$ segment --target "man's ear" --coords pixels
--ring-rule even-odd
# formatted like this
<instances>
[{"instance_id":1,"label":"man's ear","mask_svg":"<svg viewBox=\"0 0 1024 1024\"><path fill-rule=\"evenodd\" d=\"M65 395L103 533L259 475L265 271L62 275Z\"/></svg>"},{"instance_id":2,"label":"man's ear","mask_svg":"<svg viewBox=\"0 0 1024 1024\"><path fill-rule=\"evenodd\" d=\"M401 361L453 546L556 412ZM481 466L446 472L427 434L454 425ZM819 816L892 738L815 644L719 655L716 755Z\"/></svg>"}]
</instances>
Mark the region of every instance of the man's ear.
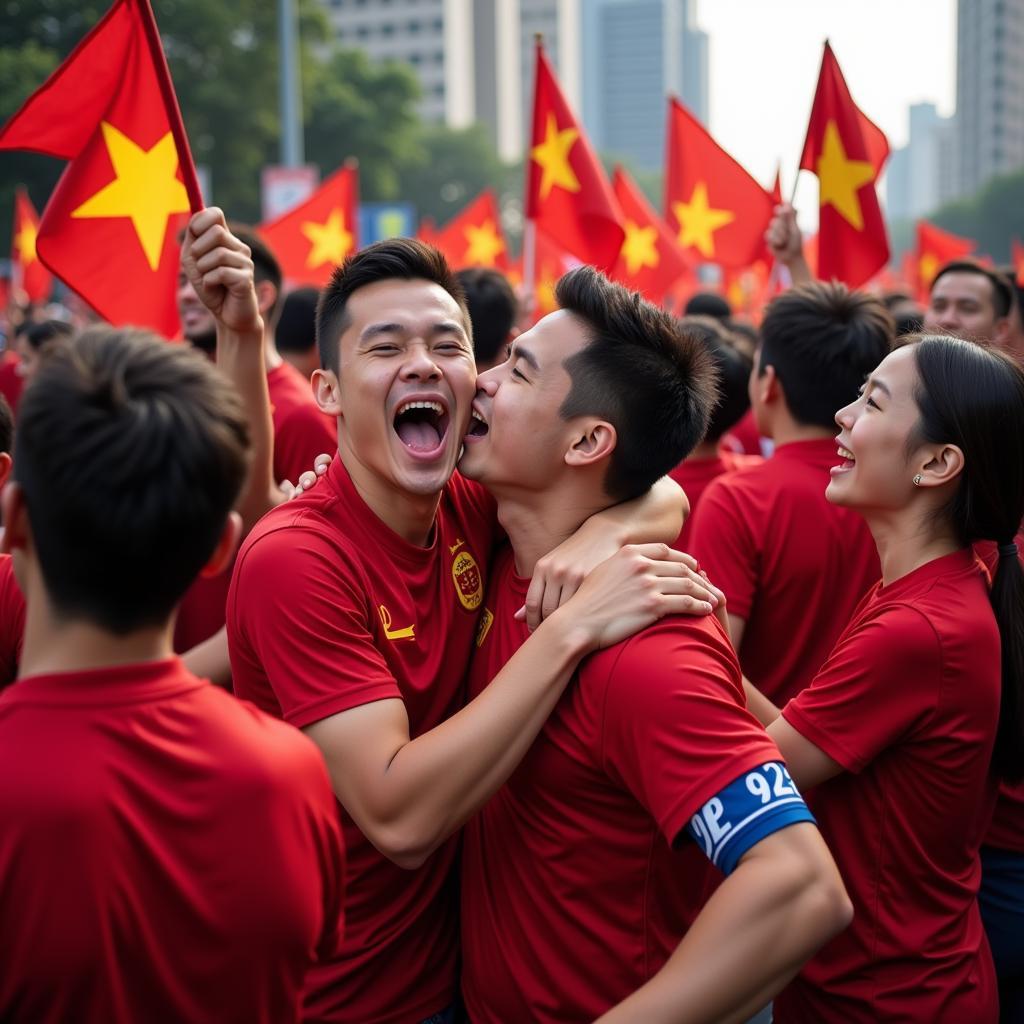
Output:
<instances>
[{"instance_id":1,"label":"man's ear","mask_svg":"<svg viewBox=\"0 0 1024 1024\"><path fill-rule=\"evenodd\" d=\"M321 411L330 416L337 417L342 414L342 407L339 381L334 371L318 368L312 373L311 381L314 397Z\"/></svg>"},{"instance_id":2,"label":"man's ear","mask_svg":"<svg viewBox=\"0 0 1024 1024\"><path fill-rule=\"evenodd\" d=\"M4 487L0 499L0 521L5 525L0 540L0 552L7 553L27 546L31 535L23 489L16 481L8 481Z\"/></svg>"},{"instance_id":3,"label":"man's ear","mask_svg":"<svg viewBox=\"0 0 1024 1024\"><path fill-rule=\"evenodd\" d=\"M783 393L780 381L773 366L768 364L756 379L756 387L760 404L765 405L776 403Z\"/></svg>"},{"instance_id":4,"label":"man's ear","mask_svg":"<svg viewBox=\"0 0 1024 1024\"><path fill-rule=\"evenodd\" d=\"M593 465L611 456L617 445L617 434L614 426L606 421L595 420L583 422L579 431L574 435L571 445L564 456L567 465L580 467Z\"/></svg>"},{"instance_id":5,"label":"man's ear","mask_svg":"<svg viewBox=\"0 0 1024 1024\"><path fill-rule=\"evenodd\" d=\"M277 300L278 296L278 290L273 283L268 280L264 280L255 282L255 288L259 311L265 322L269 312Z\"/></svg>"},{"instance_id":6,"label":"man's ear","mask_svg":"<svg viewBox=\"0 0 1024 1024\"><path fill-rule=\"evenodd\" d=\"M220 537L215 548L206 563L200 571L199 576L203 578L215 577L227 568L238 546L242 533L242 519L239 513L231 510L226 520Z\"/></svg>"},{"instance_id":7,"label":"man's ear","mask_svg":"<svg viewBox=\"0 0 1024 1024\"><path fill-rule=\"evenodd\" d=\"M1011 328L1011 323L1009 317L1002 317L995 321L992 341L998 345L1004 346L1009 336Z\"/></svg>"}]
</instances>

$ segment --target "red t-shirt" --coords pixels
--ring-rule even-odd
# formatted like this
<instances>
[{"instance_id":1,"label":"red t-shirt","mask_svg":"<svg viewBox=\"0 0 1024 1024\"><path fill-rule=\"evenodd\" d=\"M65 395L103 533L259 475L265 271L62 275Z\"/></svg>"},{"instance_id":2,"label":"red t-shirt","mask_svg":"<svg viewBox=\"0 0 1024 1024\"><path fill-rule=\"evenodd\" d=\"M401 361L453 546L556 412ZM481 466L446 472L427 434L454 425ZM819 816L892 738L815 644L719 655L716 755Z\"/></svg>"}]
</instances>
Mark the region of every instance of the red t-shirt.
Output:
<instances>
[{"instance_id":1,"label":"red t-shirt","mask_svg":"<svg viewBox=\"0 0 1024 1024\"><path fill-rule=\"evenodd\" d=\"M808 799L854 903L854 923L813 958L775 1004L775 1021L871 1024L889 1021L995 1022L998 1011L994 972L976 901L980 880L979 849L990 819L995 795L989 770L1000 702L1000 642L983 571L969 550L932 561L886 587L878 586L869 593L814 682L783 709L785 721L847 770L810 792Z\"/></svg>"},{"instance_id":2,"label":"red t-shirt","mask_svg":"<svg viewBox=\"0 0 1024 1024\"><path fill-rule=\"evenodd\" d=\"M212 577L198 576L185 593L179 606L175 622L174 639L174 650L180 654L184 654L216 633L225 624L227 598L232 574L231 567Z\"/></svg>"},{"instance_id":3,"label":"red t-shirt","mask_svg":"<svg viewBox=\"0 0 1024 1024\"><path fill-rule=\"evenodd\" d=\"M823 439L783 444L764 464L721 476L709 484L693 517L688 552L698 559L712 581L726 593L729 611L746 621L738 656L744 674L777 705L800 692L820 669L866 590L881 577L875 545L864 521L856 512L830 504L825 497L830 468L838 462L834 440Z\"/></svg>"},{"instance_id":4,"label":"red t-shirt","mask_svg":"<svg viewBox=\"0 0 1024 1024\"><path fill-rule=\"evenodd\" d=\"M16 414L19 401L24 388L24 380L19 371L19 365L20 361L17 355L11 351L0 352L0 394L7 400L12 412Z\"/></svg>"},{"instance_id":5,"label":"red t-shirt","mask_svg":"<svg viewBox=\"0 0 1024 1024\"><path fill-rule=\"evenodd\" d=\"M295 484L303 472L313 469L316 456L323 453L332 454L337 450L337 423L322 412L313 398L310 382L289 363L283 361L279 366L269 371L267 377L274 435L274 452L273 469L276 482L286 479Z\"/></svg>"},{"instance_id":6,"label":"red t-shirt","mask_svg":"<svg viewBox=\"0 0 1024 1024\"><path fill-rule=\"evenodd\" d=\"M314 489L270 512L257 524L239 552L228 601L228 631L235 692L300 728L357 706L387 698L404 700L413 738L430 730L464 706L464 678L484 593L483 573L496 529L493 502L480 487L455 475L442 495L431 545L422 549L398 537L368 509L338 457ZM456 846L454 837L415 872L399 868L376 850L343 811L342 815L348 859L345 945L337 958L311 972L306 1012L320 1020L381 1024L409 1024L444 1009L456 995L457 909L453 868Z\"/></svg>"},{"instance_id":7,"label":"red t-shirt","mask_svg":"<svg viewBox=\"0 0 1024 1024\"><path fill-rule=\"evenodd\" d=\"M745 709L738 666L729 641L714 618L671 617L586 660L527 755L506 784L463 831L463 991L473 1024L589 1021L616 1004L657 972L677 945L699 908L708 862L688 838L673 852L677 838L703 804L750 768L781 759L777 747ZM480 692L526 639L527 628L512 617L525 598L529 581L516 577L511 550L506 549L496 560L470 676L470 697Z\"/></svg>"},{"instance_id":8,"label":"red t-shirt","mask_svg":"<svg viewBox=\"0 0 1024 1024\"><path fill-rule=\"evenodd\" d=\"M0 690L15 680L20 659L25 620L25 603L22 593L14 575L12 557L8 554L0 554Z\"/></svg>"},{"instance_id":9,"label":"red t-shirt","mask_svg":"<svg viewBox=\"0 0 1024 1024\"><path fill-rule=\"evenodd\" d=\"M720 476L733 470L758 465L764 461L761 457L734 453L727 450L720 450L713 458L687 459L667 474L683 488L689 502L690 511L679 537L673 546L680 551L687 551L690 540L692 517L701 496L710 482Z\"/></svg>"},{"instance_id":10,"label":"red t-shirt","mask_svg":"<svg viewBox=\"0 0 1024 1024\"><path fill-rule=\"evenodd\" d=\"M0 907L0 1016L5 1022L127 1024L155 1020L245 1024L296 1021L307 965L338 948L344 850L326 771L315 747L306 738L191 675L176 658L157 662L23 679L0 694L0 872L5 891Z\"/></svg>"}]
</instances>

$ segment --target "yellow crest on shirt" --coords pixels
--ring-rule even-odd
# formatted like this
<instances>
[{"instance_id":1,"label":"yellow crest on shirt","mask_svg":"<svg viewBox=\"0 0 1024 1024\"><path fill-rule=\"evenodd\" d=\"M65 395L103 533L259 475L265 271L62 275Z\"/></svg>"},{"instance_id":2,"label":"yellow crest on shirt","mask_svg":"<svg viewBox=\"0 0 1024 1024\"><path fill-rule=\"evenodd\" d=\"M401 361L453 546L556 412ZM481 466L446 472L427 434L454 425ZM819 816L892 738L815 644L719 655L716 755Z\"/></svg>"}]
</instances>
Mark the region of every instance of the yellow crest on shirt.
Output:
<instances>
[{"instance_id":1,"label":"yellow crest on shirt","mask_svg":"<svg viewBox=\"0 0 1024 1024\"><path fill-rule=\"evenodd\" d=\"M452 576L458 597L463 607L470 611L475 610L480 606L483 598L483 579L477 563L471 553L467 550L461 550L454 558L451 569Z\"/></svg>"}]
</instances>

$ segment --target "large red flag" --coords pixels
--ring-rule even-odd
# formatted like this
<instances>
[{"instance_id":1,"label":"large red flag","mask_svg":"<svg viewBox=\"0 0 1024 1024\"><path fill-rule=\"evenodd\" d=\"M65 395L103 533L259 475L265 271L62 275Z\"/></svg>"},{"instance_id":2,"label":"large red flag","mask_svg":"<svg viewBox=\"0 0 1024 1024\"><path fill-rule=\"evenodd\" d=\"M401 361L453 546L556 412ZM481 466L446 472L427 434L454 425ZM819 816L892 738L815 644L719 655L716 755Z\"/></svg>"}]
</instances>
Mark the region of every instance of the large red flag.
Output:
<instances>
[{"instance_id":1,"label":"large red flag","mask_svg":"<svg viewBox=\"0 0 1024 1024\"><path fill-rule=\"evenodd\" d=\"M884 134L855 105L831 48L826 41L800 167L813 172L819 178L819 273L824 280L838 279L853 287L863 284L889 260L889 247L887 234L875 188L876 181L889 154L889 146Z\"/></svg>"},{"instance_id":2,"label":"large red flag","mask_svg":"<svg viewBox=\"0 0 1024 1024\"><path fill-rule=\"evenodd\" d=\"M456 269L467 267L487 267L507 272L510 266L507 245L502 231L497 198L493 189L488 188L439 231L434 229L425 239L442 251L451 266Z\"/></svg>"},{"instance_id":3,"label":"large red flag","mask_svg":"<svg viewBox=\"0 0 1024 1024\"><path fill-rule=\"evenodd\" d=\"M52 276L39 259L36 250L36 242L39 226L38 215L25 189L18 186L15 195L12 253L11 257L14 279L24 291L31 302L40 303L48 300L52 287Z\"/></svg>"},{"instance_id":4,"label":"large red flag","mask_svg":"<svg viewBox=\"0 0 1024 1024\"><path fill-rule=\"evenodd\" d=\"M611 267L618 258L624 235L620 222L621 214L608 181L595 154L566 102L539 41L536 47L536 69L531 144L527 162L526 217L556 242L579 259L603 269Z\"/></svg>"},{"instance_id":5,"label":"large red flag","mask_svg":"<svg viewBox=\"0 0 1024 1024\"><path fill-rule=\"evenodd\" d=\"M175 95L148 0L116 0L111 9L0 131L0 148L33 150L70 161L42 215L36 251L43 263L109 321L149 326L171 338L178 332L174 293L179 261L177 228L202 202Z\"/></svg>"},{"instance_id":6,"label":"large red flag","mask_svg":"<svg viewBox=\"0 0 1024 1024\"><path fill-rule=\"evenodd\" d=\"M669 292L679 283L692 284L695 278L693 269L675 243L672 233L653 209L637 185L622 167L616 166L613 178L613 188L622 211L625 236L619 258L609 276L633 290L639 291L652 302L661 304Z\"/></svg>"},{"instance_id":7,"label":"large red flag","mask_svg":"<svg viewBox=\"0 0 1024 1024\"><path fill-rule=\"evenodd\" d=\"M700 123L677 99L670 97L666 148L665 217L685 255L692 261L715 263L728 268L741 268L749 265L763 249L763 237L771 219L773 209L771 197L712 137Z\"/></svg>"},{"instance_id":8,"label":"large red flag","mask_svg":"<svg viewBox=\"0 0 1024 1024\"><path fill-rule=\"evenodd\" d=\"M354 162L349 162L333 174L307 199L281 216L259 227L260 233L274 251L285 277L291 284L321 287L328 282L333 271L347 256L358 249L358 172Z\"/></svg>"},{"instance_id":9,"label":"large red flag","mask_svg":"<svg viewBox=\"0 0 1024 1024\"><path fill-rule=\"evenodd\" d=\"M916 250L911 265L919 301L927 302L934 277L940 268L948 262L966 257L976 250L977 244L974 240L945 231L926 221L922 220L916 223Z\"/></svg>"}]
</instances>

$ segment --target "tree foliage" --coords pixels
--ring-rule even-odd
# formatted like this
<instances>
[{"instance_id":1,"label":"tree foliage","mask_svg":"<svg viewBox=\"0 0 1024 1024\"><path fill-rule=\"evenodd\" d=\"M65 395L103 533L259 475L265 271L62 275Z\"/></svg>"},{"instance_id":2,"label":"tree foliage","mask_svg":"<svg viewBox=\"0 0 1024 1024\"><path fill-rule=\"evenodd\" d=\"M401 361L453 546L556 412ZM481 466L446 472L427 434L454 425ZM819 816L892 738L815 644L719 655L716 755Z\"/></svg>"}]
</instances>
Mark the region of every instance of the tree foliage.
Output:
<instances>
[{"instance_id":1,"label":"tree foliage","mask_svg":"<svg viewBox=\"0 0 1024 1024\"><path fill-rule=\"evenodd\" d=\"M1009 262L1012 239L1024 242L1024 168L1014 173L992 179L984 188L973 197L948 204L939 209L930 219L940 227L976 240L979 252L990 256L998 263Z\"/></svg>"}]
</instances>

